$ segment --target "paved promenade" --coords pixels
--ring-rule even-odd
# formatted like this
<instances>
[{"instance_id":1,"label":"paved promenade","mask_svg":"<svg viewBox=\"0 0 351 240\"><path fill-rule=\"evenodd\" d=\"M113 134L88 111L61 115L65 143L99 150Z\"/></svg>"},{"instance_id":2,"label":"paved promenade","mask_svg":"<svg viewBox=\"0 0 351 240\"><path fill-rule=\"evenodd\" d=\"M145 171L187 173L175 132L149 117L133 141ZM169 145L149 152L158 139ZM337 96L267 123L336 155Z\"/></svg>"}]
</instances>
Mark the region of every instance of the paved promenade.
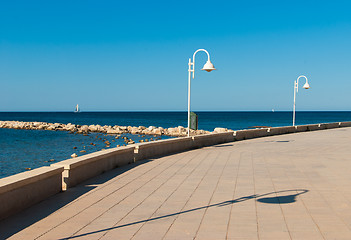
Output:
<instances>
[{"instance_id":1,"label":"paved promenade","mask_svg":"<svg viewBox=\"0 0 351 240\"><path fill-rule=\"evenodd\" d=\"M351 128L334 129L261 138L224 144L190 151L147 161L114 170L91 180L64 193L59 194L29 209L18 215L0 223L0 238L21 239L153 239L215 239L267 239L271 240L296 239L351 239Z\"/></svg>"}]
</instances>

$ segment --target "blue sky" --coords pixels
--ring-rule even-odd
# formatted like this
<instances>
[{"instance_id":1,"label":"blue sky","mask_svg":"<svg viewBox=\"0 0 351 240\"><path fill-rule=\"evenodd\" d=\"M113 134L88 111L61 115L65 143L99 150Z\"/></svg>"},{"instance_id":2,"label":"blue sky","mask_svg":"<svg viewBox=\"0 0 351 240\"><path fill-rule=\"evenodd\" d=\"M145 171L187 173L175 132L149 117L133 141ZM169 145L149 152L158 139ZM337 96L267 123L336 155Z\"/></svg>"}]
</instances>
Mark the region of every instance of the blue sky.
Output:
<instances>
[{"instance_id":1,"label":"blue sky","mask_svg":"<svg viewBox=\"0 0 351 240\"><path fill-rule=\"evenodd\" d=\"M351 110L351 104L351 18L349 1L63 1L0 1L0 111L72 111L77 103L86 111L187 111L187 61L198 48L206 48L210 53L212 62L218 70L208 73L200 70L206 61L205 53L196 54L195 78L192 82L192 110L270 111L271 109L288 111L292 109L293 97L293 82L302 73L309 78L311 90L301 89L304 82L300 82L300 90L297 96L297 110Z\"/></svg>"}]
</instances>

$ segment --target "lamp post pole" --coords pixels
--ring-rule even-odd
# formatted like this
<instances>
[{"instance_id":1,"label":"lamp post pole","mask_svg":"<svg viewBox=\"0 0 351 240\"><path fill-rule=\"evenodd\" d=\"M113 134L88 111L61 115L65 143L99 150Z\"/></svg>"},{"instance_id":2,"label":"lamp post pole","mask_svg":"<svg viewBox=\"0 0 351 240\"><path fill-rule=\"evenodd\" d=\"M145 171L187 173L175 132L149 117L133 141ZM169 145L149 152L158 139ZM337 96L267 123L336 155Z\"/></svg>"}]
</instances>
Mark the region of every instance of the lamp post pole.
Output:
<instances>
[{"instance_id":1,"label":"lamp post pole","mask_svg":"<svg viewBox=\"0 0 351 240\"><path fill-rule=\"evenodd\" d=\"M303 87L305 89L309 89L310 87L308 83L308 80L306 76L302 75L297 78L297 79L294 83L294 96L293 113L293 126L295 126L295 117L296 101L296 94L298 91L298 87L299 79L301 78L305 78L306 80L306 82Z\"/></svg>"},{"instance_id":2,"label":"lamp post pole","mask_svg":"<svg viewBox=\"0 0 351 240\"><path fill-rule=\"evenodd\" d=\"M188 62L189 67L188 72L188 138L190 135L190 107L191 91L191 73L193 70L192 71L193 62L192 64L190 57L189 60L189 64Z\"/></svg>"},{"instance_id":3,"label":"lamp post pole","mask_svg":"<svg viewBox=\"0 0 351 240\"><path fill-rule=\"evenodd\" d=\"M195 55L200 51L202 51L206 53L208 57L208 59L202 70L204 70L208 72L210 72L215 69L213 65L210 61L210 56L208 52L204 49L199 49L195 51L193 55L193 59L192 62L190 57L189 60L188 67L189 65L188 72L188 130L188 136L190 136L190 108L191 90L191 78L193 78L194 80L195 66Z\"/></svg>"}]
</instances>

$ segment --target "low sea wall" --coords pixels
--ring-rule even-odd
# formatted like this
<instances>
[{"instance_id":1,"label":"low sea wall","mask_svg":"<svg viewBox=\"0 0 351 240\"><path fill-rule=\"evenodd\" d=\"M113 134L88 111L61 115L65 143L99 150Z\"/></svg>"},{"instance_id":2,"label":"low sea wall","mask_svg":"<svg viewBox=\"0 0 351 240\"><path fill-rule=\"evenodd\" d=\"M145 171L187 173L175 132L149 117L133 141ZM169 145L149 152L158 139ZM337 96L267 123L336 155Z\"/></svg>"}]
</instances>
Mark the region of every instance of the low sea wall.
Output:
<instances>
[{"instance_id":1,"label":"low sea wall","mask_svg":"<svg viewBox=\"0 0 351 240\"><path fill-rule=\"evenodd\" d=\"M234 140L238 141L242 140L255 138L260 137L269 136L269 128L263 128L259 129L255 129L243 130L235 131L234 134Z\"/></svg>"},{"instance_id":2,"label":"low sea wall","mask_svg":"<svg viewBox=\"0 0 351 240\"><path fill-rule=\"evenodd\" d=\"M134 146L125 146L101 151L66 160L50 165L56 167L63 167L64 169L62 176L62 191L68 190L67 188L73 187L82 182L88 179L101 174L112 169L129 164L134 162Z\"/></svg>"},{"instance_id":3,"label":"low sea wall","mask_svg":"<svg viewBox=\"0 0 351 240\"><path fill-rule=\"evenodd\" d=\"M151 158L163 156L176 153L178 152L185 151L192 149L192 138L190 137L180 137L178 138L168 139L151 142L135 144L134 149L135 147L134 154L135 152L134 159L136 161Z\"/></svg>"},{"instance_id":4,"label":"low sea wall","mask_svg":"<svg viewBox=\"0 0 351 240\"><path fill-rule=\"evenodd\" d=\"M351 127L351 122L340 122L336 123L328 123L307 125L280 127L252 129L246 130L230 131L219 133L206 134L188 137L182 137L151 142L134 144L125 147L121 147L100 151L75 158L70 159L53 164L49 167L44 167L0 179L0 220L18 212L59 192L64 191L88 179L120 166L126 165L140 160L153 158L213 145L255 138L285 134L328 129L343 127Z\"/></svg>"},{"instance_id":5,"label":"low sea wall","mask_svg":"<svg viewBox=\"0 0 351 240\"><path fill-rule=\"evenodd\" d=\"M26 172L21 173L1 179L0 180L0 220L17 213L45 199L62 191L62 177L63 167L59 166L51 166L49 167L43 167Z\"/></svg>"},{"instance_id":6,"label":"low sea wall","mask_svg":"<svg viewBox=\"0 0 351 240\"><path fill-rule=\"evenodd\" d=\"M192 138L191 148L193 149L198 148L214 145L223 143L232 142L235 140L233 131L231 131L229 132L219 133L209 134L194 136Z\"/></svg>"}]
</instances>

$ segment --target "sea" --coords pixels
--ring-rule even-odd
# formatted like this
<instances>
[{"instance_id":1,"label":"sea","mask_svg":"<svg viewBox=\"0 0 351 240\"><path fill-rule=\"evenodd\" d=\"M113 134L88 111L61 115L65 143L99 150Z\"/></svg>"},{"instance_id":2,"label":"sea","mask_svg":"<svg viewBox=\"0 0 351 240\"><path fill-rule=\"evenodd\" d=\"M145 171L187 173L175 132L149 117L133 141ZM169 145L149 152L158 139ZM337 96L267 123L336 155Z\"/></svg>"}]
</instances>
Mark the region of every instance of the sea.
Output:
<instances>
[{"instance_id":1,"label":"sea","mask_svg":"<svg viewBox=\"0 0 351 240\"><path fill-rule=\"evenodd\" d=\"M48 166L53 163L67 159L75 153L79 156L101 150L106 148L106 141L110 142L112 147L125 144L123 137L125 136L132 139L136 142L147 139L150 141L171 138L167 136L160 137L125 134L120 136L97 133L92 133L85 135L59 131L29 130L0 129L0 179L15 174L44 166ZM187 127L187 112L81 112L77 113L69 112L0 112L0 121L12 121L12 120L29 122L34 121L56 123L69 123L83 125L99 124L100 125L141 126L147 127L152 126L165 128L182 126ZM285 111L257 112L259 111L251 112L246 111L240 112L195 112L198 116L198 128L205 130L212 131L217 127L221 127L236 130L253 128L263 126L275 127L280 126L288 126L292 125L292 112ZM351 121L351 111L314 111L312 112L302 111L296 113L296 125L335 122Z\"/></svg>"}]
</instances>

